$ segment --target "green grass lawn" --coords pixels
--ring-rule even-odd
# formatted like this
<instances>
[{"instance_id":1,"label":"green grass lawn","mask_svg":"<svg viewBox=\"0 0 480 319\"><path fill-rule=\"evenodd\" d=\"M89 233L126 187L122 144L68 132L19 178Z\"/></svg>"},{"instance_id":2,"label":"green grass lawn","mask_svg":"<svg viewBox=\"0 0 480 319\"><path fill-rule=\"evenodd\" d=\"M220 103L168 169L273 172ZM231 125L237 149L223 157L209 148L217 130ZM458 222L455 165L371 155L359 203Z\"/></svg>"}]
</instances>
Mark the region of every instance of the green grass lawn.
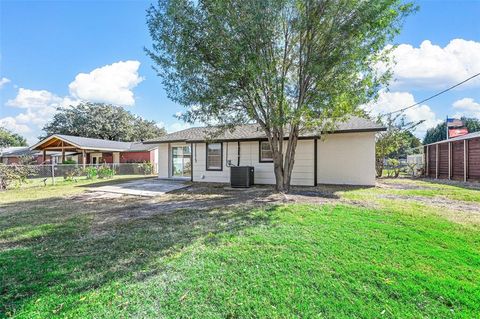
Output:
<instances>
[{"instance_id":1,"label":"green grass lawn","mask_svg":"<svg viewBox=\"0 0 480 319\"><path fill-rule=\"evenodd\" d=\"M214 208L206 210L179 210L170 214L157 213L145 218L122 219L120 213L134 213L142 208L142 200L90 202L73 201L61 196L71 194L71 185L59 186L49 196L43 195L33 200L26 194L17 193L15 201L0 198L0 256L0 316L22 318L290 318L476 318L480 313L480 229L472 225L453 221L428 204L385 199L380 196L404 194L398 189L370 188L335 191L340 198L365 202L364 207L333 203L325 205L287 204L270 205L263 208ZM430 188L415 196L461 199L471 204L480 203L475 190L458 187L415 181L414 186L439 187L436 194L430 194ZM411 191L421 192L422 188L403 190L407 194Z\"/></svg>"},{"instance_id":2,"label":"green grass lawn","mask_svg":"<svg viewBox=\"0 0 480 319\"><path fill-rule=\"evenodd\" d=\"M33 200L52 197L59 195L63 196L77 194L83 192L87 186L95 187L104 184L111 184L124 182L130 180L146 178L145 176L139 175L117 175L109 179L100 179L96 178L92 179L88 179L85 177L79 177L74 181L70 180L66 180L62 177L55 177L55 184L52 183L52 178L48 178L44 184L44 178L38 178L30 179L18 187L13 187L7 191L3 192L0 192L0 203L9 203L19 201Z\"/></svg>"}]
</instances>

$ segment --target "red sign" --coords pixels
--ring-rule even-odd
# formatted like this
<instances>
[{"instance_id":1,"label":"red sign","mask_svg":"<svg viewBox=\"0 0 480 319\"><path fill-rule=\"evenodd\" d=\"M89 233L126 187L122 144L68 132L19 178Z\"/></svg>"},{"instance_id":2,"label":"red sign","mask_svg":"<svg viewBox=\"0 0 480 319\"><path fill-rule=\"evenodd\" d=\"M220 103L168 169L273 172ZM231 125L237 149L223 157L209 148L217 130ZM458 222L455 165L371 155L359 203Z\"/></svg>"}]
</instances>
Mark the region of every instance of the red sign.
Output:
<instances>
[{"instance_id":1,"label":"red sign","mask_svg":"<svg viewBox=\"0 0 480 319\"><path fill-rule=\"evenodd\" d=\"M468 129L466 128L457 128L453 129L450 129L448 130L449 134L449 138L452 138L465 135L468 134Z\"/></svg>"}]
</instances>

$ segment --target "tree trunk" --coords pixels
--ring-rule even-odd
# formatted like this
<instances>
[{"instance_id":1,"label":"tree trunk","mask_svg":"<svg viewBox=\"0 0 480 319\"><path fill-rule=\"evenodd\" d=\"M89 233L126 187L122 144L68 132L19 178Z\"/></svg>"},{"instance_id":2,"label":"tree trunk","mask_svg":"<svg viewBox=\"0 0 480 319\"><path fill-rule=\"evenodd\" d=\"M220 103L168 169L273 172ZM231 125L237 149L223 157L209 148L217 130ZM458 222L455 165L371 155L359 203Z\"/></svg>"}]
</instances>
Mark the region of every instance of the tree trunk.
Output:
<instances>
[{"instance_id":1,"label":"tree trunk","mask_svg":"<svg viewBox=\"0 0 480 319\"><path fill-rule=\"evenodd\" d=\"M383 173L384 164L383 159L384 158L376 158L376 173L377 177L382 177Z\"/></svg>"},{"instance_id":2,"label":"tree trunk","mask_svg":"<svg viewBox=\"0 0 480 319\"><path fill-rule=\"evenodd\" d=\"M272 139L271 144L273 154L274 168L276 183L275 187L276 191L284 193L288 193L290 189L291 177L294 165L295 160L295 154L298 138L298 128L292 128L289 137L288 141L287 148L285 155L283 153L283 138L277 138L281 136L276 136Z\"/></svg>"}]
</instances>

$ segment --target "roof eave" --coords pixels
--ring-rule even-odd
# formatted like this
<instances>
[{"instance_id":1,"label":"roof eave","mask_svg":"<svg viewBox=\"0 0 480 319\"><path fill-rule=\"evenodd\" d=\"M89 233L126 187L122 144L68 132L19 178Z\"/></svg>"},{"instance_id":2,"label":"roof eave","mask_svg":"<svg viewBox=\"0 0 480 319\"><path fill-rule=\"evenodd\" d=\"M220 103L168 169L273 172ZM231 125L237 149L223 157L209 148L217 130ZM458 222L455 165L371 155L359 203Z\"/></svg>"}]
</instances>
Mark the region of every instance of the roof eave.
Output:
<instances>
[{"instance_id":1,"label":"roof eave","mask_svg":"<svg viewBox=\"0 0 480 319\"><path fill-rule=\"evenodd\" d=\"M144 141L143 144L155 144L176 143L198 143L205 142L207 139L178 139L176 140L158 140ZM379 127L377 128L356 129L340 130L336 130L332 132L326 134L334 134L353 133L376 132L385 131L388 129L385 127ZM266 140L266 137L253 137L251 138L225 138L214 139L212 140L220 142L233 141L251 141ZM319 138L320 135L313 134L311 135L300 136L299 139L306 139ZM288 140L288 137L283 138Z\"/></svg>"}]
</instances>

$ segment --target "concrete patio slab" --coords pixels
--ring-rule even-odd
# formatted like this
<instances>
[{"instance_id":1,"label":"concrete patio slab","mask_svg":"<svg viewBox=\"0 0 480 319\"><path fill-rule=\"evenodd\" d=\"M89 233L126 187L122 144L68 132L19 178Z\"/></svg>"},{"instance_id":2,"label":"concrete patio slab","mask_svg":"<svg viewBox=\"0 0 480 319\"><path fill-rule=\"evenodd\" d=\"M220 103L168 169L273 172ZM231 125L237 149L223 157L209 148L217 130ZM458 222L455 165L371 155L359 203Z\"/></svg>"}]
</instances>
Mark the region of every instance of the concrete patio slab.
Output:
<instances>
[{"instance_id":1,"label":"concrete patio slab","mask_svg":"<svg viewBox=\"0 0 480 319\"><path fill-rule=\"evenodd\" d=\"M180 181L174 181L162 180L155 178L151 178L149 179L145 179L132 181L113 185L109 185L97 187L93 187L89 188L90 191L99 192L116 193L120 194L140 196L151 197L160 196L171 191L187 187L190 185L186 182Z\"/></svg>"}]
</instances>

